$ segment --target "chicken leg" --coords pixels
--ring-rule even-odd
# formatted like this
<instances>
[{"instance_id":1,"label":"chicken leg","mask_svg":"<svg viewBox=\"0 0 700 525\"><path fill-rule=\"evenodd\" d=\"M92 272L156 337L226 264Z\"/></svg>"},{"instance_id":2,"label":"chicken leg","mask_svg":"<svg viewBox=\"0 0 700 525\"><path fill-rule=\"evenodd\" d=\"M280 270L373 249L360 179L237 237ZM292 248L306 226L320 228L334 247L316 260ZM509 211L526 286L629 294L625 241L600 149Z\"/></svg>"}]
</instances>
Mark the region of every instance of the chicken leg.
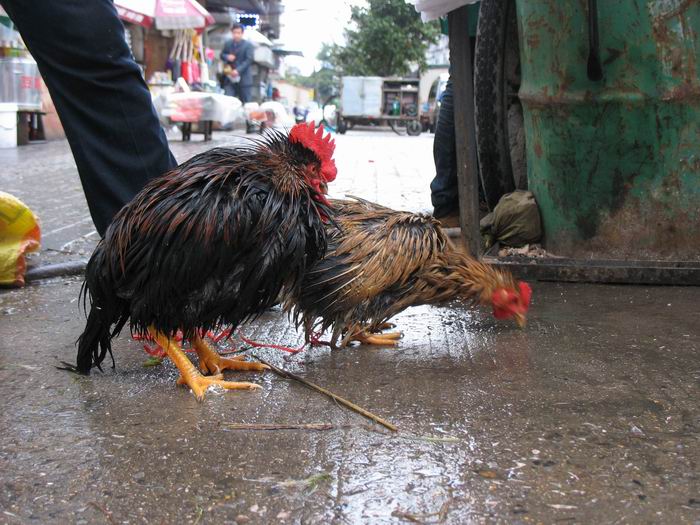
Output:
<instances>
[{"instance_id":1,"label":"chicken leg","mask_svg":"<svg viewBox=\"0 0 700 525\"><path fill-rule=\"evenodd\" d=\"M340 346L345 346L353 341L357 341L363 344L383 346L396 346L398 341L403 335L399 332L376 333L366 328L356 331L351 331L343 339ZM380 330L384 327L393 327L396 325L389 325L388 323L385 325L381 325Z\"/></svg>"},{"instance_id":2,"label":"chicken leg","mask_svg":"<svg viewBox=\"0 0 700 525\"><path fill-rule=\"evenodd\" d=\"M216 352L199 336L195 336L191 341L193 347L199 357L199 365L200 369L203 374L217 374L227 369L241 371L260 371L269 370L268 366L261 363L249 362L242 356L231 358L223 358Z\"/></svg>"},{"instance_id":3,"label":"chicken leg","mask_svg":"<svg viewBox=\"0 0 700 525\"><path fill-rule=\"evenodd\" d=\"M181 375L177 382L178 385L185 384L190 387L195 396L199 401L203 400L207 389L212 385L218 385L225 389L233 389L252 390L262 388L258 385L247 382L232 382L223 380L222 374L206 377L202 375L187 357L178 344L174 341L152 327L150 327L149 332L155 341L163 348L170 359L172 360L179 370Z\"/></svg>"},{"instance_id":4,"label":"chicken leg","mask_svg":"<svg viewBox=\"0 0 700 525\"><path fill-rule=\"evenodd\" d=\"M402 336L401 332L372 333L364 331L355 335L352 340L358 341L362 344L394 346L398 345L398 341Z\"/></svg>"}]
</instances>

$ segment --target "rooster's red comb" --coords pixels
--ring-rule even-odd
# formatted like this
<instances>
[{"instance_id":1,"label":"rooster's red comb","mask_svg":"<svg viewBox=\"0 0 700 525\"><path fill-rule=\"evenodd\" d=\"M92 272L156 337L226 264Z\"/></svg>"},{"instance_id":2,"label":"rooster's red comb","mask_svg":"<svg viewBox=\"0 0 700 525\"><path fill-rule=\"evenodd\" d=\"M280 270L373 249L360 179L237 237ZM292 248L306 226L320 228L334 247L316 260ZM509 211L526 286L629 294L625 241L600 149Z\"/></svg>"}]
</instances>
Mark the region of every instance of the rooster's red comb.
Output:
<instances>
[{"instance_id":1,"label":"rooster's red comb","mask_svg":"<svg viewBox=\"0 0 700 525\"><path fill-rule=\"evenodd\" d=\"M532 290L529 284L524 282L519 282L519 288L521 300L525 307L529 307L530 302L532 293Z\"/></svg>"},{"instance_id":2,"label":"rooster's red comb","mask_svg":"<svg viewBox=\"0 0 700 525\"><path fill-rule=\"evenodd\" d=\"M295 125L291 130L289 134L289 141L293 143L297 143L314 152L317 157L321 162L321 173L326 182L332 182L336 177L337 171L333 157L335 146L335 141L331 139L330 133L324 137L324 129L322 124L316 129L314 120L308 124L302 123Z\"/></svg>"}]
</instances>

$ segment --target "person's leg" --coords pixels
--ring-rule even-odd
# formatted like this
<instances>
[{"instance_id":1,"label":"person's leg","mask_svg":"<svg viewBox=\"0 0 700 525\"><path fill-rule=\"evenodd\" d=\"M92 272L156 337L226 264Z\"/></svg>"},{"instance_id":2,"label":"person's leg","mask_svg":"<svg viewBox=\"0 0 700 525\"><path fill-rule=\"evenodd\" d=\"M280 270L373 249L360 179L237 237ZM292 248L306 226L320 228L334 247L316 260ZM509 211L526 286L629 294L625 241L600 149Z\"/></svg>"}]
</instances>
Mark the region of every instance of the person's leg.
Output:
<instances>
[{"instance_id":1,"label":"person's leg","mask_svg":"<svg viewBox=\"0 0 700 525\"><path fill-rule=\"evenodd\" d=\"M242 85L240 87L240 97L241 102L245 104L245 103L250 102L252 98L251 94L252 90L252 86Z\"/></svg>"},{"instance_id":2,"label":"person's leg","mask_svg":"<svg viewBox=\"0 0 700 525\"><path fill-rule=\"evenodd\" d=\"M456 149L453 106L453 85L450 77L443 93L437 122L435 130L433 152L436 171L436 175L430 185L431 191L431 199L434 209L434 215L437 219L459 213L457 174Z\"/></svg>"},{"instance_id":3,"label":"person's leg","mask_svg":"<svg viewBox=\"0 0 700 525\"><path fill-rule=\"evenodd\" d=\"M36 62L51 95L74 155L92 218L99 233L103 235L114 214L151 180L177 165L168 147L167 140L156 115L148 89L125 41L123 27L111 0L70 1L42 0L0 0L17 27Z\"/></svg>"},{"instance_id":4,"label":"person's leg","mask_svg":"<svg viewBox=\"0 0 700 525\"><path fill-rule=\"evenodd\" d=\"M434 217L439 218L450 218L446 222L451 225L458 225L459 205L455 131L454 124L454 104L452 80L450 76L443 92L438 120L435 131L433 152L436 169L436 175L431 184L431 199L434 209ZM471 36L470 41L472 63L474 65L476 38ZM479 179L479 200L481 204L484 200L482 183Z\"/></svg>"},{"instance_id":5,"label":"person's leg","mask_svg":"<svg viewBox=\"0 0 700 525\"><path fill-rule=\"evenodd\" d=\"M236 95L235 83L231 82L231 80L227 77L225 77L224 82L224 91L225 95L235 97Z\"/></svg>"}]
</instances>

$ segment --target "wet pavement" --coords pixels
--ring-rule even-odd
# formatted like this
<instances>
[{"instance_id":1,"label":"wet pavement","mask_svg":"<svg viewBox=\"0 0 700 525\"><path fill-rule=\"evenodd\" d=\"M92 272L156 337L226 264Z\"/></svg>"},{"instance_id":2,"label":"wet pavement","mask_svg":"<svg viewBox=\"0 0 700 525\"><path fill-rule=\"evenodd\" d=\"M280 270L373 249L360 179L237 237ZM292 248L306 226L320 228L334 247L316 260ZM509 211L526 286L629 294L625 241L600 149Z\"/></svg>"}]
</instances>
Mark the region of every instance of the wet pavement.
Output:
<instances>
[{"instance_id":1,"label":"wet pavement","mask_svg":"<svg viewBox=\"0 0 700 525\"><path fill-rule=\"evenodd\" d=\"M536 284L531 320L524 330L493 321L486 312L462 308L411 308L396 319L405 336L398 348L312 349L291 357L277 350L255 350L261 356L343 396L398 425L399 434L392 434L299 384L271 374L227 374L231 377L249 379L262 385L260 392L210 392L202 404L174 383L177 373L171 363L146 368L147 357L139 344L122 335L114 344L118 368L84 378L54 369L59 359L72 360L82 321L77 309L78 279L55 279L1 295L0 394L4 404L0 418L0 506L7 523L234 523L274 523L463 523L467 522L698 523L700 519L700 373L698 293L697 289ZM243 331L247 337L296 345L300 339L280 312L274 311ZM280 424L323 423L338 426L330 430L233 430L230 423Z\"/></svg>"},{"instance_id":2,"label":"wet pavement","mask_svg":"<svg viewBox=\"0 0 700 525\"><path fill-rule=\"evenodd\" d=\"M227 378L252 380L263 387L257 392L210 392L201 404L184 388L175 386L177 372L171 363L145 367L148 355L124 333L114 343L117 368L83 378L54 368L61 360L74 361L75 341L85 322L78 308L79 278L59 278L0 293L0 523L667 523L700 524L700 291L696 288L574 285L535 283L530 320L525 329L493 320L488 312L456 304L449 308L418 307L405 311L394 320L405 335L398 348L357 347L336 351L314 347L294 356L272 349L249 351L353 401L400 427L395 435L300 384L269 373L227 373ZM348 133L341 166L338 191L353 191L390 205L421 209L430 208L425 185L431 174L402 152L410 138ZM296 346L301 340L282 313L275 309L242 330L248 338ZM236 430L234 424L328 424L328 430ZM410 143L429 156L430 136Z\"/></svg>"}]
</instances>

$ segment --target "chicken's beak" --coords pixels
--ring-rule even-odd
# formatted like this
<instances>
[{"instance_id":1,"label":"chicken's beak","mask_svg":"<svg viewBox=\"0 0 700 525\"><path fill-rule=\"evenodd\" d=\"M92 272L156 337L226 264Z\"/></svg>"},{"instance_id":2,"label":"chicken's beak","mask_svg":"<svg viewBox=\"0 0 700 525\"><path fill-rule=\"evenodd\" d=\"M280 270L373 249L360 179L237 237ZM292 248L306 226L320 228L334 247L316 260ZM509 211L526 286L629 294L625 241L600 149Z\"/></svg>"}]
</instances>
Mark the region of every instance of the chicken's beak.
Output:
<instances>
[{"instance_id":1,"label":"chicken's beak","mask_svg":"<svg viewBox=\"0 0 700 525\"><path fill-rule=\"evenodd\" d=\"M525 315L520 313L516 313L514 316L516 322L519 328L524 328L526 324L526 319Z\"/></svg>"}]
</instances>

